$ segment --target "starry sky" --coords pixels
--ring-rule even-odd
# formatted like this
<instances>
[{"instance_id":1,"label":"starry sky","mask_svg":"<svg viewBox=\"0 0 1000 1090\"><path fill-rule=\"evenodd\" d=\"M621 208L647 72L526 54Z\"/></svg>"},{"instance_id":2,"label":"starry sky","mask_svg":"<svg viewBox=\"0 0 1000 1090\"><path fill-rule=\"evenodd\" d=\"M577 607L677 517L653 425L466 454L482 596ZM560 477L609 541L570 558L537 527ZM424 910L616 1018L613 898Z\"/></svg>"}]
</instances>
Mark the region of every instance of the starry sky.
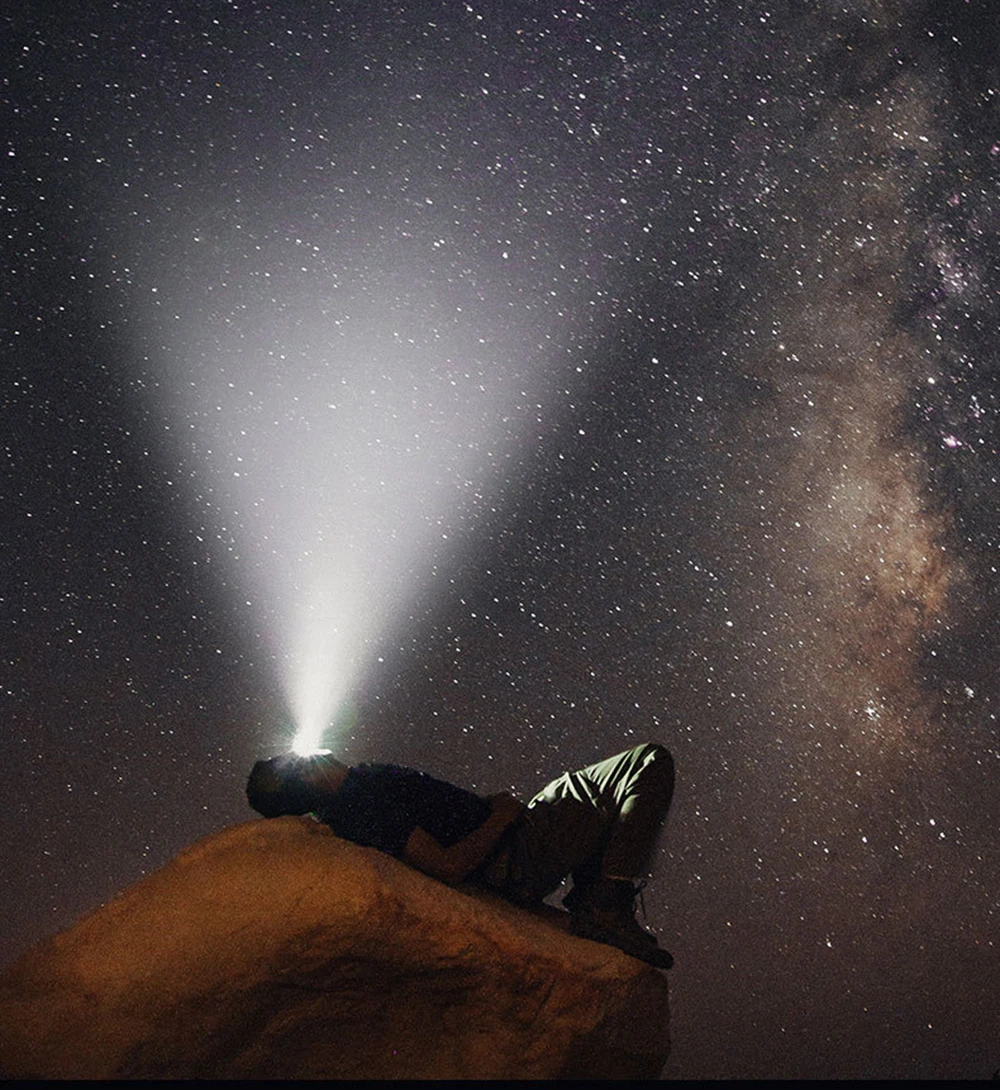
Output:
<instances>
[{"instance_id":1,"label":"starry sky","mask_svg":"<svg viewBox=\"0 0 1000 1090\"><path fill-rule=\"evenodd\" d=\"M650 738L666 742L677 759L678 792L646 902L651 926L674 955L671 1078L985 1077L1000 1066L998 611L1000 96L995 14L987 0L718 2L193 0L54 4L40 0L3 9L0 345L2 706L4 962L106 900L201 836L251 817L242 790L250 763L284 748L307 719L346 760L407 763L484 793L512 789L527 797L553 776Z\"/></svg>"}]
</instances>

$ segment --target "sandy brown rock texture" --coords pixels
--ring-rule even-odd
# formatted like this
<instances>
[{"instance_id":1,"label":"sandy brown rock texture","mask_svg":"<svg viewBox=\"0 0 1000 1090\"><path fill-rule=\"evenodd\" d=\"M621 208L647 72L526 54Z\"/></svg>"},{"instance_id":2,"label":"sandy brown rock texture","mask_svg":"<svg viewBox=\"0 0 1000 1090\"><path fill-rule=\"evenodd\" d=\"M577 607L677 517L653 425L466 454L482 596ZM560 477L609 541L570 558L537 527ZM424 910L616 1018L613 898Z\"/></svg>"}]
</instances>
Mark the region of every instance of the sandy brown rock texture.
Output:
<instances>
[{"instance_id":1,"label":"sandy brown rock texture","mask_svg":"<svg viewBox=\"0 0 1000 1090\"><path fill-rule=\"evenodd\" d=\"M667 982L663 974L607 946L571 937L551 919L521 910L487 894L450 889L379 852L347 843L308 818L288 817L233 826L207 838L66 931L38 945L8 968L0 979L0 1064L6 1077L142 1078L646 1078L658 1076L669 1051Z\"/></svg>"}]
</instances>

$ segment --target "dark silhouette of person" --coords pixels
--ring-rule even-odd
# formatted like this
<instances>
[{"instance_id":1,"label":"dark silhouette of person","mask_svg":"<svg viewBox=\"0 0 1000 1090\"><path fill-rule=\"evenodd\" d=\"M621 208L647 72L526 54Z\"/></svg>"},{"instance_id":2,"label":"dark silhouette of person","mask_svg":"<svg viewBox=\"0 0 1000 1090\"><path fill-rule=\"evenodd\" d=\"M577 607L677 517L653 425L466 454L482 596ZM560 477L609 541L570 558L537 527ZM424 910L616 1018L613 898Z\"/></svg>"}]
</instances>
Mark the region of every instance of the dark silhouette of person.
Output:
<instances>
[{"instance_id":1,"label":"dark silhouette of person","mask_svg":"<svg viewBox=\"0 0 1000 1090\"><path fill-rule=\"evenodd\" d=\"M249 804L265 817L312 814L341 837L388 853L453 887L467 881L489 889L524 907L538 905L570 875L574 886L562 902L569 910L572 933L611 945L658 968L670 968L673 959L637 921L634 909L674 792L674 763L668 750L658 743L646 743L590 766L560 775L525 804L507 793L485 798L422 772L390 764L344 765L327 752L303 756L288 753L255 763L247 783Z\"/></svg>"}]
</instances>

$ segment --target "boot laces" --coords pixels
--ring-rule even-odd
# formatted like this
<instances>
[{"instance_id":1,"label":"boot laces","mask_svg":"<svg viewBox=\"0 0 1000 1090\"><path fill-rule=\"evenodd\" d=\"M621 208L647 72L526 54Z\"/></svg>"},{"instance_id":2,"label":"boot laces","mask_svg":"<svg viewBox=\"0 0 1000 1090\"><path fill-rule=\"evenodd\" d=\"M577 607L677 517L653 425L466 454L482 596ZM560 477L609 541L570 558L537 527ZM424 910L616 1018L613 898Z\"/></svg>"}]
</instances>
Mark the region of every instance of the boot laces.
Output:
<instances>
[{"instance_id":1,"label":"boot laces","mask_svg":"<svg viewBox=\"0 0 1000 1090\"><path fill-rule=\"evenodd\" d=\"M647 921L647 914L643 892L649 882L644 879L637 881L633 888L633 896L638 898L643 920Z\"/></svg>"}]
</instances>

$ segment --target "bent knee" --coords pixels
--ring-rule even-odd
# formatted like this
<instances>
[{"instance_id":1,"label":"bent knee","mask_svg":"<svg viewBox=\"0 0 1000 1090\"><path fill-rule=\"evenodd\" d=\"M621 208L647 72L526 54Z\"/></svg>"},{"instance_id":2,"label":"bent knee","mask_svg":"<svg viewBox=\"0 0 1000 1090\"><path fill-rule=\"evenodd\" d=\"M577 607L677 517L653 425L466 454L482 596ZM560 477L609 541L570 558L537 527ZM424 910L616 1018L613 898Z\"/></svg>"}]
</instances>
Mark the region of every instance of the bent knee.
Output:
<instances>
[{"instance_id":1,"label":"bent knee","mask_svg":"<svg viewBox=\"0 0 1000 1090\"><path fill-rule=\"evenodd\" d=\"M672 780L674 775L674 759L669 749L661 743L655 742L650 742L636 748L641 751L642 764L644 768L652 768Z\"/></svg>"}]
</instances>

